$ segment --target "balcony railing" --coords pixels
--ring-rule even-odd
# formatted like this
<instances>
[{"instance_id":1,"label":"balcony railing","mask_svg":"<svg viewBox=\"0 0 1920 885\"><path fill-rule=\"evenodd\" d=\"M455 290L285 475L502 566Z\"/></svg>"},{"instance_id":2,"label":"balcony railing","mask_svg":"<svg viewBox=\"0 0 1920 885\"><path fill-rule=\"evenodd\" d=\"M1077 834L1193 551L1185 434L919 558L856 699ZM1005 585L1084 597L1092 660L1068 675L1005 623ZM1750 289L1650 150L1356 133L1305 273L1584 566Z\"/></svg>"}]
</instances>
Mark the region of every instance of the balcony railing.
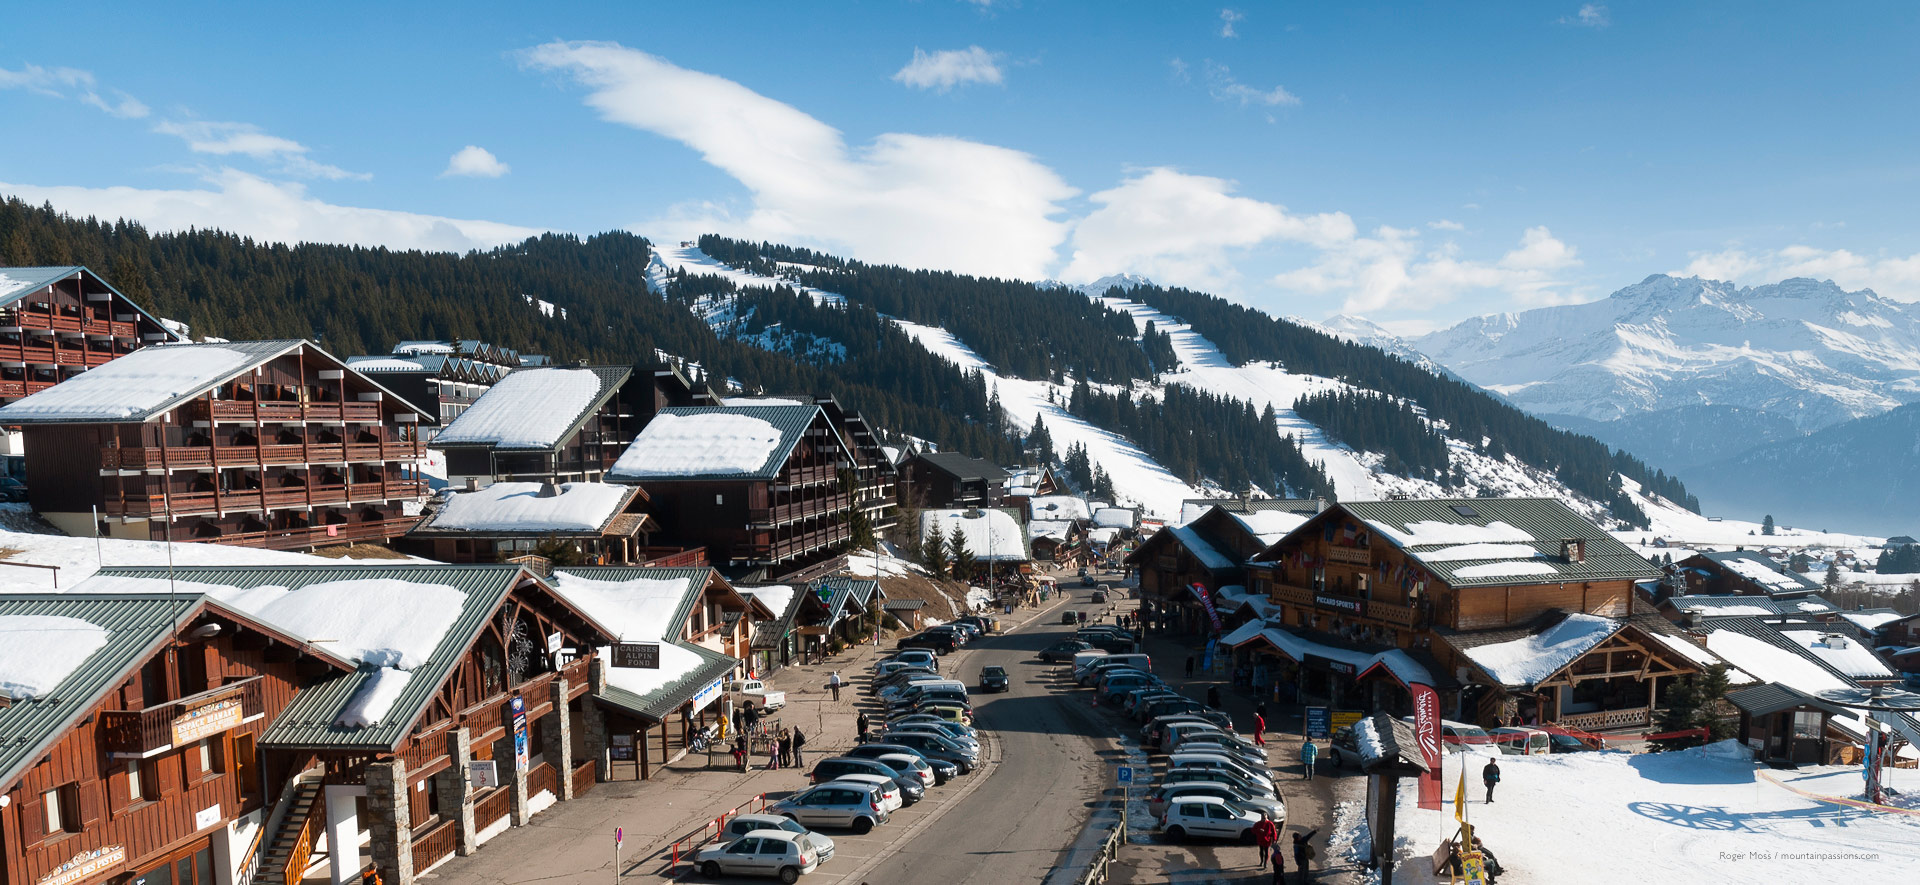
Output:
<instances>
[{"instance_id":1,"label":"balcony railing","mask_svg":"<svg viewBox=\"0 0 1920 885\"><path fill-rule=\"evenodd\" d=\"M442 819L412 833L412 868L417 872L424 872L455 853L458 834L454 821Z\"/></svg>"},{"instance_id":2,"label":"balcony railing","mask_svg":"<svg viewBox=\"0 0 1920 885\"><path fill-rule=\"evenodd\" d=\"M709 565L705 546L686 549L668 548L640 548L635 551L635 558L647 567L673 568L678 567L699 567Z\"/></svg>"},{"instance_id":3,"label":"balcony railing","mask_svg":"<svg viewBox=\"0 0 1920 885\"><path fill-rule=\"evenodd\" d=\"M765 508L754 508L749 510L749 521L756 525L767 526L780 525L813 516L826 514L847 509L852 505L853 497L850 493L840 493L802 501Z\"/></svg>"},{"instance_id":4,"label":"balcony railing","mask_svg":"<svg viewBox=\"0 0 1920 885\"><path fill-rule=\"evenodd\" d=\"M775 562L802 555L832 544L851 539L851 528L844 523L798 534L771 543L743 545L743 549L750 559Z\"/></svg>"},{"instance_id":5,"label":"balcony railing","mask_svg":"<svg viewBox=\"0 0 1920 885\"><path fill-rule=\"evenodd\" d=\"M426 443L417 440L374 443L304 443L253 445L137 447L101 449L101 466L106 469L204 468L214 466L216 459L221 467L237 467L271 465L326 464L412 460L426 456Z\"/></svg>"},{"instance_id":6,"label":"balcony railing","mask_svg":"<svg viewBox=\"0 0 1920 885\"><path fill-rule=\"evenodd\" d=\"M1287 603L1351 617L1358 617L1377 620L1403 627L1413 627L1417 616L1416 609L1411 606L1350 596L1328 591L1316 591L1305 587L1276 583L1271 586L1269 597L1273 601Z\"/></svg>"},{"instance_id":7,"label":"balcony railing","mask_svg":"<svg viewBox=\"0 0 1920 885\"><path fill-rule=\"evenodd\" d=\"M176 516L239 510L305 509L310 506L417 498L426 495L426 486L424 480L365 481L352 483L222 491L187 491L164 494L151 492L130 494L106 501L104 510L108 516L162 516L170 513Z\"/></svg>"},{"instance_id":8,"label":"balcony railing","mask_svg":"<svg viewBox=\"0 0 1920 885\"><path fill-rule=\"evenodd\" d=\"M779 485L786 486L802 486L837 480L837 474L833 467L824 466L803 467L785 471L778 480Z\"/></svg>"},{"instance_id":9,"label":"balcony railing","mask_svg":"<svg viewBox=\"0 0 1920 885\"><path fill-rule=\"evenodd\" d=\"M225 421L252 421L275 422L310 421L380 421L380 404L376 402L340 402L312 401L308 402L217 399L198 403L190 410L197 417Z\"/></svg>"},{"instance_id":10,"label":"balcony railing","mask_svg":"<svg viewBox=\"0 0 1920 885\"><path fill-rule=\"evenodd\" d=\"M384 541L404 534L418 524L420 517L406 517L371 522L236 534L204 539L209 542L222 545L272 549L294 549L352 543L362 541Z\"/></svg>"},{"instance_id":11,"label":"balcony railing","mask_svg":"<svg viewBox=\"0 0 1920 885\"><path fill-rule=\"evenodd\" d=\"M143 755L222 734L249 718L264 713L261 685L263 677L255 676L184 698L135 711L103 711L99 714L104 743L108 752Z\"/></svg>"}]
</instances>

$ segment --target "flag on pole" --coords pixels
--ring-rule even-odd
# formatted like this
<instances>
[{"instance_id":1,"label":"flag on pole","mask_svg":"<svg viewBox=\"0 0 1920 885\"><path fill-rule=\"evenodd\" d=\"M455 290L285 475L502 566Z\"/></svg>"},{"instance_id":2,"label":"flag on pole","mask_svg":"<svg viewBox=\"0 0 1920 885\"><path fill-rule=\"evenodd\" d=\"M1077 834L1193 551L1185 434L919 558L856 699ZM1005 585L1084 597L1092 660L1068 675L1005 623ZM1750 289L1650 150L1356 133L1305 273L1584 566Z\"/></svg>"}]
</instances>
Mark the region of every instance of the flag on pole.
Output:
<instances>
[{"instance_id":1,"label":"flag on pole","mask_svg":"<svg viewBox=\"0 0 1920 885\"><path fill-rule=\"evenodd\" d=\"M1455 815L1457 821L1464 822L1464 808L1466 804L1466 773L1463 767L1455 796Z\"/></svg>"}]
</instances>

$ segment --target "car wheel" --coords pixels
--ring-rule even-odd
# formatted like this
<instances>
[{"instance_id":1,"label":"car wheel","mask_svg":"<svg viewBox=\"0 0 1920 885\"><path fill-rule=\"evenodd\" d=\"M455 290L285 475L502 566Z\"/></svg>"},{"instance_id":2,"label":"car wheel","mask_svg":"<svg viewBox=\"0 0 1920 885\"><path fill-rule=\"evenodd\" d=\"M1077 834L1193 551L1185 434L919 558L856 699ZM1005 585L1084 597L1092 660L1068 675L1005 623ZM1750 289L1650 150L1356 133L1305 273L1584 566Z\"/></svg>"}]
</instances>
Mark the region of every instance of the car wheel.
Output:
<instances>
[{"instance_id":1,"label":"car wheel","mask_svg":"<svg viewBox=\"0 0 1920 885\"><path fill-rule=\"evenodd\" d=\"M720 865L714 861L707 861L702 864L701 869L702 875L710 879L716 879L722 877L722 871Z\"/></svg>"},{"instance_id":2,"label":"car wheel","mask_svg":"<svg viewBox=\"0 0 1920 885\"><path fill-rule=\"evenodd\" d=\"M872 831L874 827L874 823L873 819L866 817L860 817L855 820L852 826L852 831L856 834L864 835Z\"/></svg>"},{"instance_id":3,"label":"car wheel","mask_svg":"<svg viewBox=\"0 0 1920 885\"><path fill-rule=\"evenodd\" d=\"M1181 827L1177 825L1167 829L1166 835L1169 841L1177 843L1186 841L1186 831Z\"/></svg>"},{"instance_id":4,"label":"car wheel","mask_svg":"<svg viewBox=\"0 0 1920 885\"><path fill-rule=\"evenodd\" d=\"M792 885L799 879L799 872L795 867L782 867L777 874L779 881L788 885Z\"/></svg>"}]
</instances>

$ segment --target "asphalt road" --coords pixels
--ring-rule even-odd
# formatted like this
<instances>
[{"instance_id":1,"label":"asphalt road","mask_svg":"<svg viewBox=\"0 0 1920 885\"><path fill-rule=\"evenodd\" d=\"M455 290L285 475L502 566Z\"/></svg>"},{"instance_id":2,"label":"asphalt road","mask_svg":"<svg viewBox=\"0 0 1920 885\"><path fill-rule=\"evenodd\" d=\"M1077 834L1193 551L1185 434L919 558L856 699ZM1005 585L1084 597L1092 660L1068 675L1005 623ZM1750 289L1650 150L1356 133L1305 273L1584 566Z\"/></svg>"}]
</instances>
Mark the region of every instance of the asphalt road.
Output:
<instances>
[{"instance_id":1,"label":"asphalt road","mask_svg":"<svg viewBox=\"0 0 1920 885\"><path fill-rule=\"evenodd\" d=\"M988 756L996 761L988 768L957 781L984 778L965 795L930 811L877 856L850 869L845 881L852 883L998 883L1037 882L1044 878L1087 819L1108 776L1108 757L1114 752L1104 736L1111 730L1088 709L1077 708L1053 688L1057 665L1039 663L1036 652L1070 634L1073 629L1059 623L1059 612L1066 609L1103 610L1086 602L1089 592L1076 588L1075 601L1049 611L1047 617L1015 632L986 637L964 650L942 658L942 671L973 684L982 665L1004 665L1012 678L1009 692L974 696L977 727L990 736ZM905 821L896 814L894 823L881 830L897 830Z\"/></svg>"}]
</instances>

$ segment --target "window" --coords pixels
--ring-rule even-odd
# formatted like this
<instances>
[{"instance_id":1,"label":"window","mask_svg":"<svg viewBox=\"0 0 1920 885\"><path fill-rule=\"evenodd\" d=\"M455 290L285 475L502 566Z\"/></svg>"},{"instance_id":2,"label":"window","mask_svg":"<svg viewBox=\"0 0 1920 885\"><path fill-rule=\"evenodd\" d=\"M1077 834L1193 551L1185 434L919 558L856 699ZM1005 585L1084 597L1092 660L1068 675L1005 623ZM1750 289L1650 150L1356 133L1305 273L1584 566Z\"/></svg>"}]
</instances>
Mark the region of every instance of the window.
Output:
<instances>
[{"instance_id":1,"label":"window","mask_svg":"<svg viewBox=\"0 0 1920 885\"><path fill-rule=\"evenodd\" d=\"M742 838L735 843L732 847L728 849L728 853L733 854L753 854L761 840L757 838Z\"/></svg>"},{"instance_id":2,"label":"window","mask_svg":"<svg viewBox=\"0 0 1920 885\"><path fill-rule=\"evenodd\" d=\"M64 814L61 800L63 791L58 788L44 792L42 796L45 830L49 836L63 831L66 819L72 816Z\"/></svg>"},{"instance_id":3,"label":"window","mask_svg":"<svg viewBox=\"0 0 1920 885\"><path fill-rule=\"evenodd\" d=\"M212 773L213 767L212 751L208 740L203 739L197 746L199 769L203 774Z\"/></svg>"},{"instance_id":4,"label":"window","mask_svg":"<svg viewBox=\"0 0 1920 885\"><path fill-rule=\"evenodd\" d=\"M127 787L127 800L131 802L139 802L145 800L142 778L142 768L140 760L129 760L125 764Z\"/></svg>"},{"instance_id":5,"label":"window","mask_svg":"<svg viewBox=\"0 0 1920 885\"><path fill-rule=\"evenodd\" d=\"M1821 713L1817 711L1795 711L1793 721L1793 737L1803 739L1818 739L1821 735Z\"/></svg>"},{"instance_id":6,"label":"window","mask_svg":"<svg viewBox=\"0 0 1920 885\"><path fill-rule=\"evenodd\" d=\"M791 843L777 839L760 839L759 855L788 855L788 847Z\"/></svg>"}]
</instances>

